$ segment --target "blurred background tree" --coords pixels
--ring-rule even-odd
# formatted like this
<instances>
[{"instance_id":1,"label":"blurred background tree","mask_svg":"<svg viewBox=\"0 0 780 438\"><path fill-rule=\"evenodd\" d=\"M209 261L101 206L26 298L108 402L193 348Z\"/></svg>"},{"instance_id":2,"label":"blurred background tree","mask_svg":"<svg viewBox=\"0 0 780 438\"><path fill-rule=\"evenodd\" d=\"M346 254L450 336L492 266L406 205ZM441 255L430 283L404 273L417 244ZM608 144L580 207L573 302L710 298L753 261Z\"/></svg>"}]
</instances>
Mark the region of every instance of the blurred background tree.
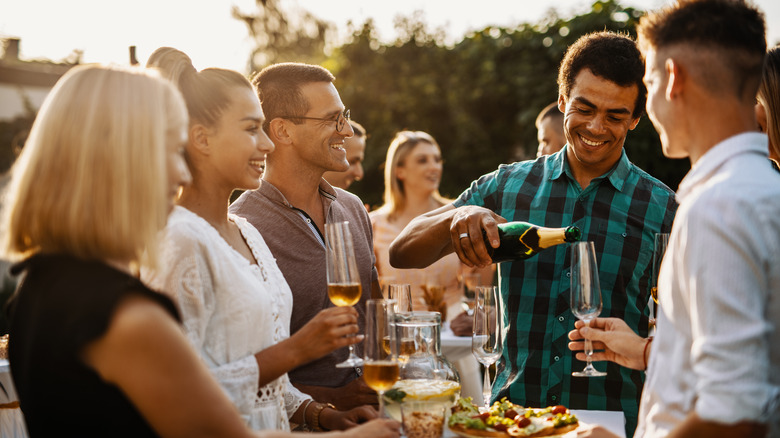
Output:
<instances>
[{"instance_id":1,"label":"blurred background tree","mask_svg":"<svg viewBox=\"0 0 780 438\"><path fill-rule=\"evenodd\" d=\"M337 76L336 85L346 106L351 108L353 118L367 128L369 135L364 165L365 177L350 188L372 207L381 204L383 164L387 148L396 131L404 129L428 131L440 142L445 163L440 192L446 196L455 197L480 175L495 170L499 164L534 157L537 144L534 122L539 110L557 99L557 68L567 47L583 34L606 29L634 35L635 24L644 11L622 6L615 0L598 0L593 3L589 12L573 17L561 17L553 9L537 23L521 23L512 28L490 27L465 35L456 43L448 43L445 30L429 28L422 13L396 17L396 39L389 42L379 41L373 21L349 25L349 38L338 42L335 26L304 10L278 0L256 0L257 11L245 13L233 8L233 16L245 24L254 41L254 50L248 56L249 71L258 71L271 63L293 61L321 64ZM633 162L675 189L689 167L688 160L671 160L663 157L657 135L648 119L643 117L637 128L627 136L626 151ZM7 169L32 122L35 110L31 109L25 117L0 123L0 172Z\"/></svg>"},{"instance_id":2,"label":"blurred background tree","mask_svg":"<svg viewBox=\"0 0 780 438\"><path fill-rule=\"evenodd\" d=\"M258 41L252 60L271 60L265 64L287 60L318 63L332 71L337 78L336 85L346 106L351 109L353 118L367 128L369 136L364 165L365 178L350 188L372 207L380 206L383 187L383 166L387 148L394 134L401 129L423 130L434 136L440 144L445 162L440 192L445 196L456 197L473 180L507 162L534 158L537 144L534 122L539 111L557 98L557 70L566 48L584 34L595 31L610 30L635 36L635 24L644 11L622 6L615 0L597 0L587 13L570 18L560 17L553 9L539 23L522 23L513 28L491 27L466 35L456 44L447 46L445 31L429 28L422 13L395 18L396 39L390 43L381 42L371 19L351 30L351 36L339 46L328 48L329 26L312 16L295 12L288 16L280 9L279 0L258 0L258 5L264 12L246 20ZM688 160L671 160L663 157L658 137L648 118L644 117L636 129L627 136L626 151L633 162L675 189L689 167ZM315 33L306 33L303 29L320 29Z\"/></svg>"}]
</instances>

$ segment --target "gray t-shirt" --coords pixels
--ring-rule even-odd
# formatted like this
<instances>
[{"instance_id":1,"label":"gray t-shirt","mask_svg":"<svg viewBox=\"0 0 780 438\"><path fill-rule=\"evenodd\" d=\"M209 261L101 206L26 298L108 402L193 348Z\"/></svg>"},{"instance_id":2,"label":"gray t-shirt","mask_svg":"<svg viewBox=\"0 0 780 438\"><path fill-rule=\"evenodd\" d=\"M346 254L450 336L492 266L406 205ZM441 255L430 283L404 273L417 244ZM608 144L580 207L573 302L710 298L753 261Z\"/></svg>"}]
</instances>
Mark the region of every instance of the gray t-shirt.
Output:
<instances>
[{"instance_id":1,"label":"gray t-shirt","mask_svg":"<svg viewBox=\"0 0 780 438\"><path fill-rule=\"evenodd\" d=\"M290 204L278 189L266 181L262 181L258 190L244 192L230 207L230 212L245 218L259 230L275 258L292 292L293 304L290 332L292 335L323 309L334 306L329 300L327 292L326 265L323 230L318 231L313 223L299 210ZM366 302L370 297L372 283L377 280L371 223L364 206L358 197L344 190L331 187L324 179L320 181L319 190L326 213L326 222L349 221L363 290L360 302L355 307L359 315L360 334L364 331ZM357 369L335 368L336 364L346 359L349 351L346 347L337 350L324 357L301 366L288 373L291 381L298 384L332 387L344 386L359 376ZM355 353L362 357L362 344L355 344Z\"/></svg>"}]
</instances>

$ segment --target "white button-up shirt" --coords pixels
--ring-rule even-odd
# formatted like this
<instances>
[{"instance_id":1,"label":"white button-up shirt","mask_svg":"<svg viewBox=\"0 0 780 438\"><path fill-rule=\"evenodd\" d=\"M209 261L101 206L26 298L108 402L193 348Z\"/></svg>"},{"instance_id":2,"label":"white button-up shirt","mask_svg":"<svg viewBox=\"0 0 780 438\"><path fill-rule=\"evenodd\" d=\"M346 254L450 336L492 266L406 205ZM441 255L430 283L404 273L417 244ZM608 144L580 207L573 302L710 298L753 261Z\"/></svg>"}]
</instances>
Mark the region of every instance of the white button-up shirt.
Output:
<instances>
[{"instance_id":1,"label":"white button-up shirt","mask_svg":"<svg viewBox=\"0 0 780 438\"><path fill-rule=\"evenodd\" d=\"M769 424L771 438L780 436L780 289L780 175L772 169L767 158L767 138L761 133L743 133L721 142L702 156L681 183L677 195L679 206L659 276L659 311L656 338L654 342L640 410L637 437L664 437L693 410L702 419L727 424L750 421Z\"/></svg>"}]
</instances>

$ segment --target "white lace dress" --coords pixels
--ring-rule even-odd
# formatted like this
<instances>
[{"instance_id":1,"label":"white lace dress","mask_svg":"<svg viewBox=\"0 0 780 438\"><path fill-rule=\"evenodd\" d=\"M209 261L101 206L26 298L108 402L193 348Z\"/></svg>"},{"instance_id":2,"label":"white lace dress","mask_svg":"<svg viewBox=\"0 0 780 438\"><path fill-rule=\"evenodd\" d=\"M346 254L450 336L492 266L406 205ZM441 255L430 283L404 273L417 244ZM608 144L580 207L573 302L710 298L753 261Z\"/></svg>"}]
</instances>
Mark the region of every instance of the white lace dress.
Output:
<instances>
[{"instance_id":1,"label":"white lace dress","mask_svg":"<svg viewBox=\"0 0 780 438\"><path fill-rule=\"evenodd\" d=\"M258 390L259 370L254 354L289 337L289 327L292 304L292 293L260 233L244 219L231 214L229 219L237 225L258 263L254 265L229 245L207 221L185 208L176 206L162 235L158 272L142 271L142 279L151 287L172 297L180 310L187 336L251 428L258 430L265 429L290 430L289 418L309 397L291 386L287 373Z\"/></svg>"}]
</instances>

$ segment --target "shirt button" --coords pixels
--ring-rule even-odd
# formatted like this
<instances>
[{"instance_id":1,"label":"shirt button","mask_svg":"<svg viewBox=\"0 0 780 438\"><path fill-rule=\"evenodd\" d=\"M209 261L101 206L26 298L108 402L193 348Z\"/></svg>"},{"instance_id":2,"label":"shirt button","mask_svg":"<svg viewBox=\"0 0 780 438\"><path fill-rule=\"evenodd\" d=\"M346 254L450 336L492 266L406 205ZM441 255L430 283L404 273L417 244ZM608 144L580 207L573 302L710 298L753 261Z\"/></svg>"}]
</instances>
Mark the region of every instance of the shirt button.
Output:
<instances>
[{"instance_id":1,"label":"shirt button","mask_svg":"<svg viewBox=\"0 0 780 438\"><path fill-rule=\"evenodd\" d=\"M627 237L627 233L623 232L625 233L622 233L622 237L625 237L623 238Z\"/></svg>"},{"instance_id":2,"label":"shirt button","mask_svg":"<svg viewBox=\"0 0 780 438\"><path fill-rule=\"evenodd\" d=\"M560 360L560 357L559 356L555 356L554 359L556 362Z\"/></svg>"},{"instance_id":3,"label":"shirt button","mask_svg":"<svg viewBox=\"0 0 780 438\"><path fill-rule=\"evenodd\" d=\"M567 278L570 278L571 276L571 272L567 272L566 274Z\"/></svg>"},{"instance_id":4,"label":"shirt button","mask_svg":"<svg viewBox=\"0 0 780 438\"><path fill-rule=\"evenodd\" d=\"M554 395L550 398L554 401L557 401L557 396Z\"/></svg>"},{"instance_id":5,"label":"shirt button","mask_svg":"<svg viewBox=\"0 0 780 438\"><path fill-rule=\"evenodd\" d=\"M558 319L561 323L562 322L565 320L564 316L559 316Z\"/></svg>"}]
</instances>

